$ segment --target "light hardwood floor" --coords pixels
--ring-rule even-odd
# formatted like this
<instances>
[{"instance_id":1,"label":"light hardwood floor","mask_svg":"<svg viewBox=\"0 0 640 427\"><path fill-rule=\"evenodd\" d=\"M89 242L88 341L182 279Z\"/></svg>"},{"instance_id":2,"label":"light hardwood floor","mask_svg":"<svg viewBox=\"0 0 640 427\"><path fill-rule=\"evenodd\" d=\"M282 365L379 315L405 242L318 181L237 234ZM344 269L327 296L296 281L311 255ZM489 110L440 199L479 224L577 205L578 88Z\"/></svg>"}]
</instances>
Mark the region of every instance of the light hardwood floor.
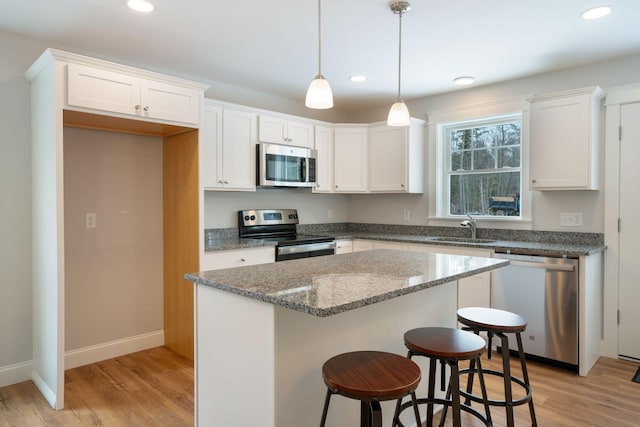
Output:
<instances>
[{"instance_id":1,"label":"light hardwood floor","mask_svg":"<svg viewBox=\"0 0 640 427\"><path fill-rule=\"evenodd\" d=\"M190 361L163 347L148 350L69 370L65 374L65 410L53 411L39 393L31 381L0 388L0 426L23 427L39 426L56 427L87 426L127 427L134 426L193 426L193 367ZM587 377L580 377L571 372L533 362L528 363L539 427L581 427L585 426L628 427L640 425L640 384L630 381L638 366L634 363L602 357ZM527 406L516 407L516 426L531 426ZM505 427L504 408L493 408L494 427ZM490 394L494 397L502 387L498 378L488 378ZM463 416L464 426L473 427L483 425L470 417ZM483 361L485 367L498 368L498 359L495 355L491 362ZM309 416L319 418L322 402L318 402L318 413ZM516 363L511 363L515 372L519 372ZM449 416L446 425L451 425Z\"/></svg>"}]
</instances>

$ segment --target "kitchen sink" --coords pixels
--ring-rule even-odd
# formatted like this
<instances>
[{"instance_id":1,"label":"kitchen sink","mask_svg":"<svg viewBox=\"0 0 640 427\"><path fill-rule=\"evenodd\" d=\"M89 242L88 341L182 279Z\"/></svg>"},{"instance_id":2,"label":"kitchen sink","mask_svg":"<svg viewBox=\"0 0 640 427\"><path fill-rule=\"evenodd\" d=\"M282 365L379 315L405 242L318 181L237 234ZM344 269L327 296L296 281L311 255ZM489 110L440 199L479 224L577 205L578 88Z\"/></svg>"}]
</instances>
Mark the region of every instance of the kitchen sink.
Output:
<instances>
[{"instance_id":1,"label":"kitchen sink","mask_svg":"<svg viewBox=\"0 0 640 427\"><path fill-rule=\"evenodd\" d=\"M440 242L462 243L465 244L483 244L492 243L496 240L484 239L478 239L455 237L437 237L429 240Z\"/></svg>"}]
</instances>

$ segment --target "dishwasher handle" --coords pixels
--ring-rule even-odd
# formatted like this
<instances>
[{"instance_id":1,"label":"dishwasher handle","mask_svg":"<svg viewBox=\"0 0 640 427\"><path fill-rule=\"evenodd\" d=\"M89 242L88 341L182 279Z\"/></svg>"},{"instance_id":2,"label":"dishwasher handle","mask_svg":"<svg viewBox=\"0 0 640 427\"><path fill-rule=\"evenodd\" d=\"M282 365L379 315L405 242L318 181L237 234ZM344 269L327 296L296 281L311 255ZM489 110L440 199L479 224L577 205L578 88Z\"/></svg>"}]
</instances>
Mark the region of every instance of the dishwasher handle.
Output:
<instances>
[{"instance_id":1,"label":"dishwasher handle","mask_svg":"<svg viewBox=\"0 0 640 427\"><path fill-rule=\"evenodd\" d=\"M548 270L561 271L571 272L575 271L575 265L558 264L548 263L544 263L530 262L524 261L510 260L509 265L514 266L526 267L535 268L543 268Z\"/></svg>"}]
</instances>

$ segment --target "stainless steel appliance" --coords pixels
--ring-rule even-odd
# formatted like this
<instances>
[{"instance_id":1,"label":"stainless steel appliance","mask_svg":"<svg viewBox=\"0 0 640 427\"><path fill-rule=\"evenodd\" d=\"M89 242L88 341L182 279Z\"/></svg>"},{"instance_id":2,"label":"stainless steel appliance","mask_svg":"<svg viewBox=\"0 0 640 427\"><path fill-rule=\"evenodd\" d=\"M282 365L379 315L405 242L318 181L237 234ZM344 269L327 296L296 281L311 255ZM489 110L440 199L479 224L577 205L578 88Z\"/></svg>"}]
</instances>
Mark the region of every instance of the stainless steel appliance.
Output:
<instances>
[{"instance_id":1,"label":"stainless steel appliance","mask_svg":"<svg viewBox=\"0 0 640 427\"><path fill-rule=\"evenodd\" d=\"M316 182L316 163L317 151L309 148L269 143L258 143L256 146L256 161L257 165L256 176L256 185L264 187L314 187Z\"/></svg>"},{"instance_id":2,"label":"stainless steel appliance","mask_svg":"<svg viewBox=\"0 0 640 427\"><path fill-rule=\"evenodd\" d=\"M522 255L503 254L497 253L495 258L510 259L510 265L494 271L491 296L492 307L517 313L527 319L527 330L522 334L525 353L558 362L566 367L577 368L578 362L578 259L572 259ZM516 349L514 341L512 350Z\"/></svg>"},{"instance_id":3,"label":"stainless steel appliance","mask_svg":"<svg viewBox=\"0 0 640 427\"><path fill-rule=\"evenodd\" d=\"M276 242L276 250L275 261L280 261L326 255L333 255L335 251L335 237L299 234L296 227L299 222L297 210L293 209L258 209L256 210L246 210L238 211L238 218L239 238L258 239Z\"/></svg>"}]
</instances>

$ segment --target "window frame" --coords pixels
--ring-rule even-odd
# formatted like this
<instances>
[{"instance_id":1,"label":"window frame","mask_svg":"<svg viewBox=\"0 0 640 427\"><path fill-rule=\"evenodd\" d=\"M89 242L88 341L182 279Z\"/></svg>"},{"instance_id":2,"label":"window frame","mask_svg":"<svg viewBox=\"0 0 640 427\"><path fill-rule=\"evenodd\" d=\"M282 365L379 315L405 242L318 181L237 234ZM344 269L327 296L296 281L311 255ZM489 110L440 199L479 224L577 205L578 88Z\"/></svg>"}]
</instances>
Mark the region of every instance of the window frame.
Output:
<instances>
[{"instance_id":1,"label":"window frame","mask_svg":"<svg viewBox=\"0 0 640 427\"><path fill-rule=\"evenodd\" d=\"M493 228L516 229L532 230L531 210L532 194L529 188L529 103L523 99L513 99L502 101L429 112L428 133L428 208L429 212L428 225L439 226L458 226L463 216L448 214L449 208L449 191L448 176L449 161L447 157L449 150L446 146L445 134L446 129L463 122L474 123L489 123L493 120L500 120L507 117L521 116L521 134L520 147L521 153L520 172L521 176L520 217L506 216L489 216L485 215L477 217L480 226L488 226Z\"/></svg>"},{"instance_id":2,"label":"window frame","mask_svg":"<svg viewBox=\"0 0 640 427\"><path fill-rule=\"evenodd\" d=\"M518 172L520 175L520 184L519 193L522 193L523 180L522 175L522 113L518 112L513 114L487 117L487 118L467 120L446 123L442 124L442 139L441 144L444 151L444 159L442 185L440 196L443 210L446 210L445 216L455 218L465 218L466 214L450 214L451 198L451 190L450 185L452 175L474 175L498 173L507 173ZM462 172L452 170L451 163L452 159L451 140L451 132L455 130L469 129L481 127L511 123L516 121L519 122L520 130L520 135L518 147L520 151L519 166L506 168L474 169L461 173ZM495 215L481 215L473 214L474 218L481 218L485 219L498 217ZM469 151L473 157L473 151L481 151L472 147ZM511 217L514 219L520 219L522 215L521 211L517 217Z\"/></svg>"}]
</instances>

